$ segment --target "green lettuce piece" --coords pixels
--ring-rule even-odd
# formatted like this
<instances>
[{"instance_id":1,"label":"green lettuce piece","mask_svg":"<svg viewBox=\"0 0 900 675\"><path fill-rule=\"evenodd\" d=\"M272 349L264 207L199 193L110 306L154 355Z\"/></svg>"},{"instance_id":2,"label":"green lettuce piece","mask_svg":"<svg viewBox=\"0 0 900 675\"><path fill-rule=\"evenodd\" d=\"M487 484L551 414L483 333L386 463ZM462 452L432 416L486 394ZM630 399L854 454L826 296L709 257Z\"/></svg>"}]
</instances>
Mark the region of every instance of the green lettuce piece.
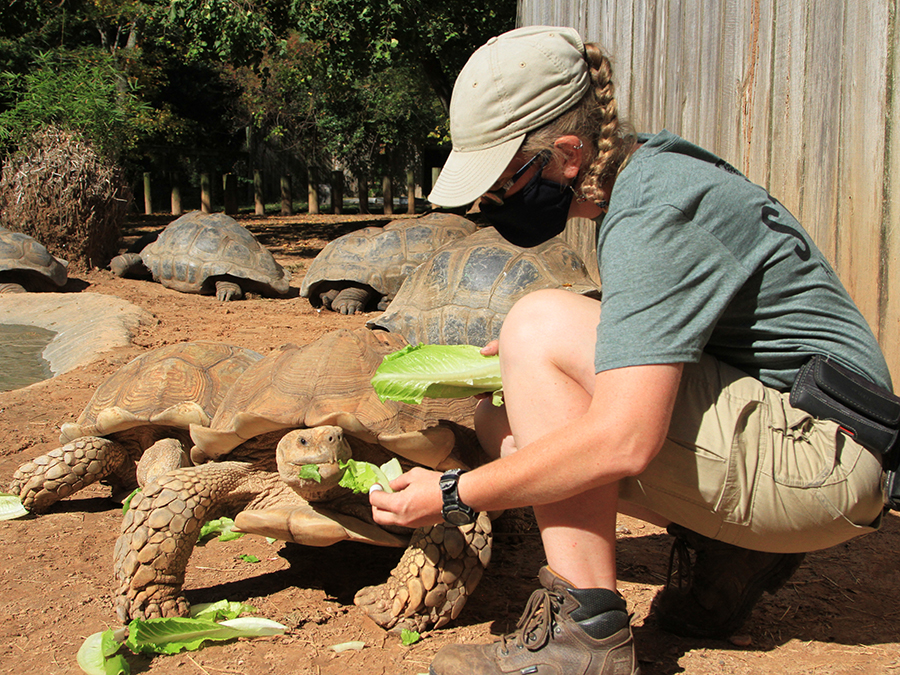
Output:
<instances>
[{"instance_id":1,"label":"green lettuce piece","mask_svg":"<svg viewBox=\"0 0 900 675\"><path fill-rule=\"evenodd\" d=\"M124 501L122 507L122 513L125 514L130 509L130 505L135 496L142 490L139 486L129 494Z\"/></svg>"},{"instance_id":2,"label":"green lettuce piece","mask_svg":"<svg viewBox=\"0 0 900 675\"><path fill-rule=\"evenodd\" d=\"M299 472L299 479L313 480L320 484L322 480L318 464L308 464L302 466Z\"/></svg>"},{"instance_id":3,"label":"green lettuce piece","mask_svg":"<svg viewBox=\"0 0 900 675\"><path fill-rule=\"evenodd\" d=\"M76 654L76 661L81 670L89 675L130 675L130 667L122 655L116 654L120 647L120 643L114 638L112 629L91 634L83 643Z\"/></svg>"},{"instance_id":4,"label":"green lettuce piece","mask_svg":"<svg viewBox=\"0 0 900 675\"><path fill-rule=\"evenodd\" d=\"M372 378L371 383L382 401L388 399L408 403L418 404L425 398L459 398L485 393L492 393L502 388L499 357L481 355L479 347L472 345L410 345L385 357Z\"/></svg>"},{"instance_id":5,"label":"green lettuce piece","mask_svg":"<svg viewBox=\"0 0 900 675\"><path fill-rule=\"evenodd\" d=\"M191 606L190 610L191 618L202 618L215 621L226 620L237 618L244 613L254 613L258 611L254 606L235 601L222 600L212 603L199 603Z\"/></svg>"},{"instance_id":6,"label":"green lettuce piece","mask_svg":"<svg viewBox=\"0 0 900 675\"><path fill-rule=\"evenodd\" d=\"M203 545L206 541L215 536L221 541L230 541L242 537L245 533L233 531L234 523L233 519L224 517L218 519L207 521L201 528L198 538L198 544Z\"/></svg>"},{"instance_id":7,"label":"green lettuce piece","mask_svg":"<svg viewBox=\"0 0 900 675\"><path fill-rule=\"evenodd\" d=\"M19 497L8 493L0 493L0 520L7 520L19 518L29 515L29 511L25 509Z\"/></svg>"},{"instance_id":8,"label":"green lettuce piece","mask_svg":"<svg viewBox=\"0 0 900 675\"><path fill-rule=\"evenodd\" d=\"M401 629L401 641L404 646L409 646L419 641L421 637L419 632L407 629Z\"/></svg>"},{"instance_id":9,"label":"green lettuce piece","mask_svg":"<svg viewBox=\"0 0 900 675\"><path fill-rule=\"evenodd\" d=\"M136 653L149 653L174 654L184 650L191 651L199 649L204 642L209 640L218 641L229 640L240 637L255 637L283 634L287 627L271 620L254 617L242 617L217 623L208 619L171 617L167 618L140 620L136 619L131 621L126 646Z\"/></svg>"},{"instance_id":10,"label":"green lettuce piece","mask_svg":"<svg viewBox=\"0 0 900 675\"><path fill-rule=\"evenodd\" d=\"M245 562L252 563L257 563L261 561L257 556L250 554L242 554L237 557Z\"/></svg>"},{"instance_id":11,"label":"green lettuce piece","mask_svg":"<svg viewBox=\"0 0 900 675\"><path fill-rule=\"evenodd\" d=\"M393 492L390 487L390 482L402 474L402 468L396 457L380 466L367 462L350 459L338 465L344 472L338 484L357 493L368 493L373 485L378 484L387 492Z\"/></svg>"}]
</instances>

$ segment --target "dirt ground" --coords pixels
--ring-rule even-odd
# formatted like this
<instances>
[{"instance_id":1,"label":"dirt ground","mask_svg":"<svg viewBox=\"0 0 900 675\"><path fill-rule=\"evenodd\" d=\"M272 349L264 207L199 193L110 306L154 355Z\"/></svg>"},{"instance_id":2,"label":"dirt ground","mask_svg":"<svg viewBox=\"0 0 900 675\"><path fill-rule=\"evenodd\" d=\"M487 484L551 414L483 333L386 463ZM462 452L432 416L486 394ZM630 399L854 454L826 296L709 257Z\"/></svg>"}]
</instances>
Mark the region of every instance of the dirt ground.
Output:
<instances>
[{"instance_id":1,"label":"dirt ground","mask_svg":"<svg viewBox=\"0 0 900 675\"><path fill-rule=\"evenodd\" d=\"M348 544L318 550L249 536L227 543L213 541L193 553L185 586L191 603L228 599L251 603L264 616L289 626L284 636L214 644L196 652L150 658L128 655L133 673L319 675L367 674L414 675L427 672L430 659L442 645L453 642L485 642L513 629L544 560L536 531L496 536L492 563L462 615L450 626L424 634L419 643L404 647L396 634L383 631L351 603L356 589L384 580L398 559L400 551ZM671 538L658 528L627 519L620 521L619 586L634 611L635 633L643 674L854 673L900 673L900 516L891 513L879 532L832 549L809 554L793 580L775 596L765 595L736 643L680 639L659 630L648 612L652 598L665 582ZM152 282L120 279L101 269L74 276L65 290L115 295L150 311L159 321L136 335L132 346L104 354L97 362L42 383L0 395L0 490L7 484L18 464L57 447L60 424L77 418L97 384L140 352L193 338L219 340L266 352L288 342L303 344L334 328L361 326L369 316L342 316L314 310L298 293L306 267L328 240L383 217L347 216L307 216L243 221L293 274L291 297L277 300L256 297L223 304L213 298L177 293ZM19 675L79 673L75 654L86 636L117 624L112 601L112 552L121 521L121 507L108 498L108 489L98 485L78 493L39 517L0 523L0 672ZM168 221L146 219L128 230L126 242ZM330 646L350 641L365 641L364 650L335 653ZM243 562L241 554L254 554L261 562Z\"/></svg>"}]
</instances>

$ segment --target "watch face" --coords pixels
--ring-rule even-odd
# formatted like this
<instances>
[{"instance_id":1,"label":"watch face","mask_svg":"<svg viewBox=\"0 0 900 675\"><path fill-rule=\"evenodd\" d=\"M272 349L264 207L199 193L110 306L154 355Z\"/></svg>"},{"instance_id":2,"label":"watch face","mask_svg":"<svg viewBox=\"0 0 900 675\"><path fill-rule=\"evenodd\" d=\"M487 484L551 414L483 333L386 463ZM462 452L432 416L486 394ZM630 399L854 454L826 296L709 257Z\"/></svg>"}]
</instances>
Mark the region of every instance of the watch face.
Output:
<instances>
[{"instance_id":1,"label":"watch face","mask_svg":"<svg viewBox=\"0 0 900 675\"><path fill-rule=\"evenodd\" d=\"M449 511L444 514L444 519L451 524L458 526L465 525L473 522L471 517L463 511L459 510L452 510L454 511Z\"/></svg>"}]
</instances>

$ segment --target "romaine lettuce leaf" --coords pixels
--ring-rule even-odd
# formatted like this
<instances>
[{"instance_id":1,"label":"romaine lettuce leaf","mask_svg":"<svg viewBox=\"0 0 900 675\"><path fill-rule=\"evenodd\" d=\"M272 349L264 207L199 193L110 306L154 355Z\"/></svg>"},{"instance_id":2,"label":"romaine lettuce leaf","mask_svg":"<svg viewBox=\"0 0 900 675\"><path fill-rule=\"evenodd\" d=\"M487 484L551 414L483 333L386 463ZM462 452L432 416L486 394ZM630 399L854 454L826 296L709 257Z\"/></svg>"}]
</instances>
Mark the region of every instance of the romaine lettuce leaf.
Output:
<instances>
[{"instance_id":1,"label":"romaine lettuce leaf","mask_svg":"<svg viewBox=\"0 0 900 675\"><path fill-rule=\"evenodd\" d=\"M379 467L372 463L350 459L339 465L344 472L338 485L349 489L356 493L368 493L371 487L376 484L380 485L386 492L392 492L389 483L402 474L402 468L397 458L393 458Z\"/></svg>"},{"instance_id":2,"label":"romaine lettuce leaf","mask_svg":"<svg viewBox=\"0 0 900 675\"><path fill-rule=\"evenodd\" d=\"M499 357L481 355L479 347L472 345L410 345L385 357L373 376L371 382L379 398L418 404L425 398L459 398L484 393L492 393L502 388Z\"/></svg>"},{"instance_id":3,"label":"romaine lettuce leaf","mask_svg":"<svg viewBox=\"0 0 900 675\"><path fill-rule=\"evenodd\" d=\"M283 634L287 627L267 619L252 617L242 617L217 623L208 619L171 617L167 618L140 620L131 620L126 646L136 653L150 653L175 654L182 650L197 650L205 640L228 640L240 637L252 637Z\"/></svg>"}]
</instances>

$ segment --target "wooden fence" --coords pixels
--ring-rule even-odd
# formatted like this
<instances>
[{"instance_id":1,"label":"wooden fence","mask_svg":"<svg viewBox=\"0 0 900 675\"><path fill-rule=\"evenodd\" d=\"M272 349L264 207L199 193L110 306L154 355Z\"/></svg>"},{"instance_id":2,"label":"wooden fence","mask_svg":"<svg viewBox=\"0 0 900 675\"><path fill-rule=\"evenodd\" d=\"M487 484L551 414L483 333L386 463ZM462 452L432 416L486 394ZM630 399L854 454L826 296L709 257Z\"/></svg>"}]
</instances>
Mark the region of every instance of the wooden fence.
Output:
<instances>
[{"instance_id":1,"label":"wooden fence","mask_svg":"<svg viewBox=\"0 0 900 675\"><path fill-rule=\"evenodd\" d=\"M887 357L897 391L900 387L900 0L519 0L519 24L572 26L589 41L600 41L614 61L619 105L639 132L666 128L722 156L768 190L796 215L828 258L874 330Z\"/></svg>"}]
</instances>

